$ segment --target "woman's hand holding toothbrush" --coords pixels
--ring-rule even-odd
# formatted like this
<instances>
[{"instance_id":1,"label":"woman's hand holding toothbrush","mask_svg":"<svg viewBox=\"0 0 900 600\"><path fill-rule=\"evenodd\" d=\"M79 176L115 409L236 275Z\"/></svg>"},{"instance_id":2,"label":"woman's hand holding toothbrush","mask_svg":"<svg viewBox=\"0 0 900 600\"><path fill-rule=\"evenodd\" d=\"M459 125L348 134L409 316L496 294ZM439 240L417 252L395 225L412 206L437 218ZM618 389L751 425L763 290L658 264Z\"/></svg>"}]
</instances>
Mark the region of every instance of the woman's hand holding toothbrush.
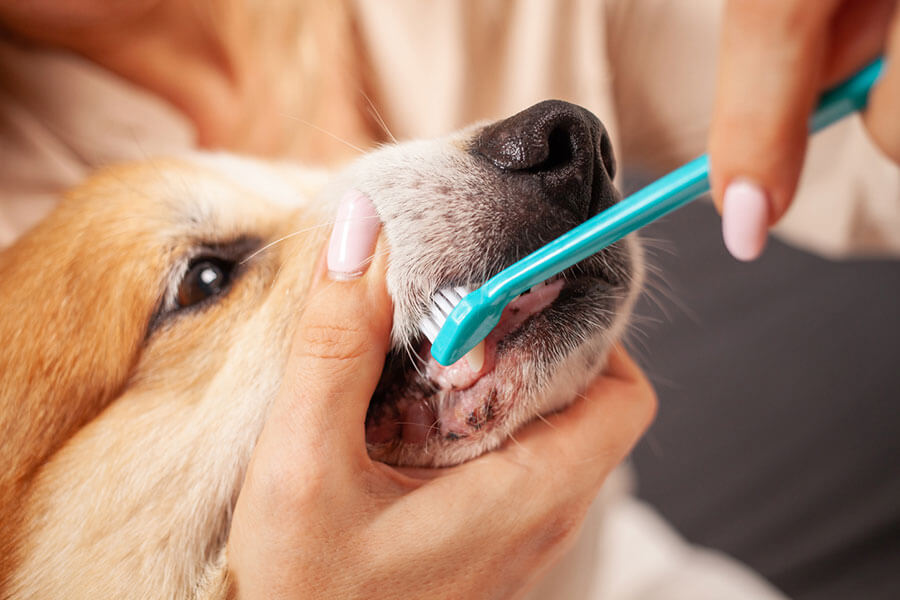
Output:
<instances>
[{"instance_id":1,"label":"woman's hand holding toothbrush","mask_svg":"<svg viewBox=\"0 0 900 600\"><path fill-rule=\"evenodd\" d=\"M900 3L894 0L729 0L725 12L720 50L718 80L709 146L713 198L723 218L723 234L726 246L737 259L754 260L764 249L767 229L783 216L791 204L803 162L808 136L807 119L822 89L840 80L883 51L886 63L881 79L872 90L863 120L872 139L887 156L900 164Z\"/></svg>"}]
</instances>

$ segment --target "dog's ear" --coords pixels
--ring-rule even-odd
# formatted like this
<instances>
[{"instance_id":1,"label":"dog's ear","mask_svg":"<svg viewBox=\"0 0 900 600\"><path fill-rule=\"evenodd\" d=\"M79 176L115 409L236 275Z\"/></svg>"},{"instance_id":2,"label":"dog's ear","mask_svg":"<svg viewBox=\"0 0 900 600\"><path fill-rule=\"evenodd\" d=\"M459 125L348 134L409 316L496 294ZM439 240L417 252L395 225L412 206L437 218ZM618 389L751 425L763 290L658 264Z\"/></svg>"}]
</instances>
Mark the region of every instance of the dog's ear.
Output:
<instances>
[{"instance_id":1,"label":"dog's ear","mask_svg":"<svg viewBox=\"0 0 900 600\"><path fill-rule=\"evenodd\" d=\"M128 222L110 208L93 203L72 201L63 203L52 215L0 255L0 356L0 478L0 522L14 510L37 469L59 447L110 402L125 383L138 356L149 318L154 311L158 290L148 288L148 273L139 257L147 252L147 240L138 232L121 235ZM113 241L98 232L119 232Z\"/></svg>"}]
</instances>

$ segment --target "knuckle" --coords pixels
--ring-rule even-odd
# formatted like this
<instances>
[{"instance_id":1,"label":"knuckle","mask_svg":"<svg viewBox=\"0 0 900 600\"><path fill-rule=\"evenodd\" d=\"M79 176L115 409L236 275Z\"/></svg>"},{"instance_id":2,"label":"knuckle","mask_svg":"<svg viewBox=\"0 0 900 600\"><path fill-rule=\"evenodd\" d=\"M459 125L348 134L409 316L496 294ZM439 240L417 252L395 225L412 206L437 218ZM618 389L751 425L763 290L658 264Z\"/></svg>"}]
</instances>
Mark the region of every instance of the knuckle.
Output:
<instances>
[{"instance_id":1,"label":"knuckle","mask_svg":"<svg viewBox=\"0 0 900 600\"><path fill-rule=\"evenodd\" d=\"M297 339L297 352L302 357L314 359L322 361L340 363L356 360L368 353L372 347L370 334L365 328L351 325L337 324L309 323L301 326Z\"/></svg>"},{"instance_id":2,"label":"knuckle","mask_svg":"<svg viewBox=\"0 0 900 600\"><path fill-rule=\"evenodd\" d=\"M589 503L577 502L558 507L551 516L540 523L530 532L530 537L536 543L538 552L542 554L556 554L571 547L577 539L580 534Z\"/></svg>"}]
</instances>

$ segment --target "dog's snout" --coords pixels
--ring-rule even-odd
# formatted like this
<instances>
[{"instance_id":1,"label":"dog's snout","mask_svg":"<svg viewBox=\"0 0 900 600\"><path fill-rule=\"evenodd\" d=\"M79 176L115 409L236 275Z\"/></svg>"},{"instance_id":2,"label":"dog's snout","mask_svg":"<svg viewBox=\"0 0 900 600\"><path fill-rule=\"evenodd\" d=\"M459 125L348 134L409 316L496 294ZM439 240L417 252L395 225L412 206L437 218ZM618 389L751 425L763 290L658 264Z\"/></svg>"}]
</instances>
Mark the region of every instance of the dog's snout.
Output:
<instances>
[{"instance_id":1,"label":"dog's snout","mask_svg":"<svg viewBox=\"0 0 900 600\"><path fill-rule=\"evenodd\" d=\"M594 205L592 187L610 185L615 173L615 164L611 144L605 129L596 117L584 108L558 100L548 100L535 105L509 118L486 127L474 141L473 151L510 175L528 178L534 181L549 199L566 203L579 217L584 218L604 207Z\"/></svg>"}]
</instances>

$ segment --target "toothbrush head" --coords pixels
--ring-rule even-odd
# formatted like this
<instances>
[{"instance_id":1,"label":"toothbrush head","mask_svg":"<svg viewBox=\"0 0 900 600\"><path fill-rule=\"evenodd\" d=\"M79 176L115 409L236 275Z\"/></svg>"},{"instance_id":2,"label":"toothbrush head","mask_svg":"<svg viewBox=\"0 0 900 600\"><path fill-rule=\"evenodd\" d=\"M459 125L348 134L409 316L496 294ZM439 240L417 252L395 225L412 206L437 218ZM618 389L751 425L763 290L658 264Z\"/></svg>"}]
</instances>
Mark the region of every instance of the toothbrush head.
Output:
<instances>
[{"instance_id":1,"label":"toothbrush head","mask_svg":"<svg viewBox=\"0 0 900 600\"><path fill-rule=\"evenodd\" d=\"M460 360L489 334L499 322L504 308L508 302L494 300L490 302L481 289L470 291L465 287L445 288L434 295L431 313L421 321L420 328L432 343L431 354L440 365L449 366Z\"/></svg>"}]
</instances>

